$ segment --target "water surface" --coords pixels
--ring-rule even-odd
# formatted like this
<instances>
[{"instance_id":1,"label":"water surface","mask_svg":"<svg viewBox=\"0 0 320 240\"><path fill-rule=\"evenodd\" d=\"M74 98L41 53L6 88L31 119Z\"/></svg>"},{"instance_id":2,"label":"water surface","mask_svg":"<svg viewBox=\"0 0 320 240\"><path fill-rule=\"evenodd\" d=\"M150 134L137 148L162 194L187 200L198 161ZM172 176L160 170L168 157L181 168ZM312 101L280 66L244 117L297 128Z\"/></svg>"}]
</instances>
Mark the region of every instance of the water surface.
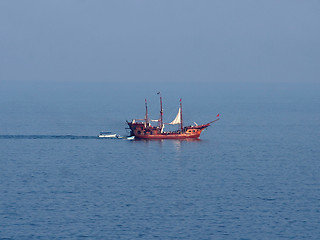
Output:
<instances>
[{"instance_id":1,"label":"water surface","mask_svg":"<svg viewBox=\"0 0 320 240\"><path fill-rule=\"evenodd\" d=\"M50 86L40 83L22 86L6 83L0 91L0 238L5 239L223 239L318 239L320 235L319 227L320 211L320 134L319 85L296 85L289 88L284 85L244 85L212 84L200 90L190 86L163 87L162 91L166 121L172 120L177 112L179 97L183 98L185 123L204 123L215 119L216 114L220 113L221 119L203 133L200 141L128 141L120 139L99 139L95 136L102 130L110 130L126 136L125 120L142 117L144 113L144 97L148 98L151 116L158 117L158 100L155 87L143 86L135 88L118 84L54 84Z\"/></svg>"}]
</instances>

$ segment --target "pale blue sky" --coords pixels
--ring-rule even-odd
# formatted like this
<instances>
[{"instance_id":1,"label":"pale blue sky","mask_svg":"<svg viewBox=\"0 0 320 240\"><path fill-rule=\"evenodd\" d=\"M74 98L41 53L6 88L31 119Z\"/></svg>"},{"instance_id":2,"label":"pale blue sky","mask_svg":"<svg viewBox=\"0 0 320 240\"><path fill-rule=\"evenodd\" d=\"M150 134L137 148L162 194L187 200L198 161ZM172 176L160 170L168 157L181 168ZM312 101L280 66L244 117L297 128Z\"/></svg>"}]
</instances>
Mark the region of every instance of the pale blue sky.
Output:
<instances>
[{"instance_id":1,"label":"pale blue sky","mask_svg":"<svg viewBox=\"0 0 320 240\"><path fill-rule=\"evenodd\" d=\"M162 82L183 81L224 82L228 81L269 82L318 82L320 77L320 0L268 0L263 1L255 0L232 1L224 0L129 0L125 1L87 0L34 0L24 1L0 0L0 80L47 81L97 81L101 82L138 81Z\"/></svg>"}]
</instances>

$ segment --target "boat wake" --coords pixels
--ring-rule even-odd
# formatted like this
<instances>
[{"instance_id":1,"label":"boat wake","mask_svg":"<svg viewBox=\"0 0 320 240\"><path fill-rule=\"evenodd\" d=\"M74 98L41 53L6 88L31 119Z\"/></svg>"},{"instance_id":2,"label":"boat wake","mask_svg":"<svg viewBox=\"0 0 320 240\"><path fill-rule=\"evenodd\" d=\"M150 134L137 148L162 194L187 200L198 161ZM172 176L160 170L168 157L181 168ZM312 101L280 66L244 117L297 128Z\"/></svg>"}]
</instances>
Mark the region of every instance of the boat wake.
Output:
<instances>
[{"instance_id":1,"label":"boat wake","mask_svg":"<svg viewBox=\"0 0 320 240\"><path fill-rule=\"evenodd\" d=\"M0 135L0 139L119 139L130 140L134 140L134 137L125 136L121 136L119 135L116 137L100 138L102 137L96 136L85 136L67 135Z\"/></svg>"},{"instance_id":2,"label":"boat wake","mask_svg":"<svg viewBox=\"0 0 320 240\"><path fill-rule=\"evenodd\" d=\"M84 136L66 135L0 135L0 139L100 139L96 136Z\"/></svg>"}]
</instances>

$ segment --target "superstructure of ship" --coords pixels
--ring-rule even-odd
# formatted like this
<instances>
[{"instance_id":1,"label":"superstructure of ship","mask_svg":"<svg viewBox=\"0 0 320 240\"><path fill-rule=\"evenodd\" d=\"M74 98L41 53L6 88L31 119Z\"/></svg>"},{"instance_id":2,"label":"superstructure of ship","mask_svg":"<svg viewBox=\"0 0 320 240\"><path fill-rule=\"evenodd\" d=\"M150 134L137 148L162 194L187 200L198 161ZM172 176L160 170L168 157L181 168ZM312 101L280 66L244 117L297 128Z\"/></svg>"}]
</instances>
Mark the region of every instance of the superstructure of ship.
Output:
<instances>
[{"instance_id":1,"label":"superstructure of ship","mask_svg":"<svg viewBox=\"0 0 320 240\"><path fill-rule=\"evenodd\" d=\"M199 139L202 131L211 125L211 123L215 122L219 120L219 118L215 119L215 120L205 124L200 125L196 125L198 124L187 126L183 126L182 102L180 98L180 105L179 110L177 115L173 121L169 123L164 123L163 118L162 98L160 94L160 118L157 120L153 120L149 119L148 114L147 100L145 100L145 105L146 111L144 119L134 119L130 122L126 121L131 131L131 136L135 136L136 139ZM179 125L179 129L175 131L164 131L165 125ZM151 122L157 122L156 126L152 126ZM216 116L219 117L219 114Z\"/></svg>"}]
</instances>

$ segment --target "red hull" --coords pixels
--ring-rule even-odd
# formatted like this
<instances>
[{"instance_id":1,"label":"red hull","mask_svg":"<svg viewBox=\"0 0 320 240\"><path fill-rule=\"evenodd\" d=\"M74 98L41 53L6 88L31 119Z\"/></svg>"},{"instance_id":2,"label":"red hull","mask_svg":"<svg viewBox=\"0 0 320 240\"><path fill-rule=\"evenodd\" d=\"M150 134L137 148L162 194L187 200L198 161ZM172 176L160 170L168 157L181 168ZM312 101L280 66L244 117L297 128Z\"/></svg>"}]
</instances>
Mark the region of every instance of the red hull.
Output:
<instances>
[{"instance_id":1,"label":"red hull","mask_svg":"<svg viewBox=\"0 0 320 240\"><path fill-rule=\"evenodd\" d=\"M161 133L161 129L159 127L155 127L150 125L148 126L147 127L145 123L139 122L128 122L128 124L131 130L131 135L135 136L138 139L151 139L149 140L156 139L196 139L200 138L201 133L205 128L209 127L212 122L202 125L185 127L182 131L170 132L165 132Z\"/></svg>"},{"instance_id":2,"label":"red hull","mask_svg":"<svg viewBox=\"0 0 320 240\"><path fill-rule=\"evenodd\" d=\"M144 135L136 136L135 136L136 138L143 139L196 139L200 137L200 134L193 135L179 134L158 134L160 135L142 136Z\"/></svg>"}]
</instances>

